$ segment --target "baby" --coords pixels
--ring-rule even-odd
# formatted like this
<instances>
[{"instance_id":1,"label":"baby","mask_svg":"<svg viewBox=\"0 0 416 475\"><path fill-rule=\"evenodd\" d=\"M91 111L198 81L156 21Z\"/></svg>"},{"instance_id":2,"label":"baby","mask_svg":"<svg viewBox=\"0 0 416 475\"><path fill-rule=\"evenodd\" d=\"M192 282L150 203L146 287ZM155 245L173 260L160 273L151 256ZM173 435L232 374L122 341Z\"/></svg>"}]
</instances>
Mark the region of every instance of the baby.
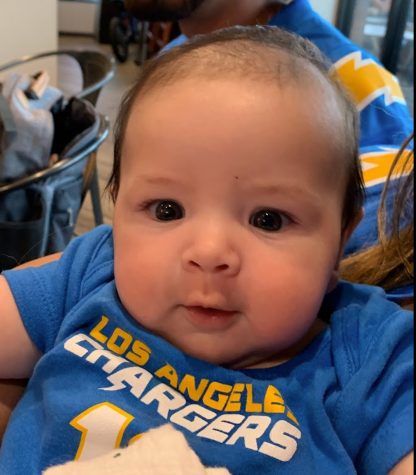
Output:
<instances>
[{"instance_id":1,"label":"baby","mask_svg":"<svg viewBox=\"0 0 416 475\"><path fill-rule=\"evenodd\" d=\"M39 473L46 468L70 460L86 460L137 441L143 433L168 421L181 431L206 467L225 466L232 474L387 473L408 458L413 446L412 417L412 314L387 301L381 289L338 282L338 265L346 241L362 216L363 187L357 152L357 112L337 82L328 76L326 65L316 48L305 39L272 27L235 27L193 39L149 62L121 105L115 136L115 160L109 186L115 202L113 227L102 226L72 242L59 260L41 267L7 272L0 279L0 377L17 378L33 374L27 390L11 420L0 454L0 474Z\"/></svg>"}]
</instances>

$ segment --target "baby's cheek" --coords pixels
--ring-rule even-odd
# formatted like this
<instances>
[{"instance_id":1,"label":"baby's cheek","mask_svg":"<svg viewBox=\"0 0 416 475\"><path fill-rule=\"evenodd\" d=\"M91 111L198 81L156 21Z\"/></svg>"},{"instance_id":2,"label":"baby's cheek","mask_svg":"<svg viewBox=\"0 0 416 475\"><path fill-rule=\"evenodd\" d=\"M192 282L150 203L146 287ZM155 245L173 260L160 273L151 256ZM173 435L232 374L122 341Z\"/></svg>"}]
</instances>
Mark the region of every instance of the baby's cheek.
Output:
<instances>
[{"instance_id":1,"label":"baby's cheek","mask_svg":"<svg viewBox=\"0 0 416 475\"><path fill-rule=\"evenodd\" d=\"M158 313L156 307L161 300L162 291L160 287L163 280L160 275L150 256L145 255L132 252L128 253L123 251L115 255L114 269L115 277L115 283L120 300L131 316L142 323L140 319L148 317Z\"/></svg>"},{"instance_id":2,"label":"baby's cheek","mask_svg":"<svg viewBox=\"0 0 416 475\"><path fill-rule=\"evenodd\" d=\"M126 252L126 250L119 251L115 251L114 260L114 266L115 284L122 303L127 306L126 304L137 296L137 294L140 289L138 285L138 273L137 269L140 268L135 261L134 254Z\"/></svg>"},{"instance_id":3,"label":"baby's cheek","mask_svg":"<svg viewBox=\"0 0 416 475\"><path fill-rule=\"evenodd\" d=\"M294 272L283 272L278 275L270 276L269 281L258 288L257 296L253 297L251 304L252 308L257 307L256 313L265 338L269 338L277 333L290 339L295 338L303 333L304 329L309 327L317 316L324 296L327 284L327 275L315 275L315 278L310 278L307 270Z\"/></svg>"}]
</instances>

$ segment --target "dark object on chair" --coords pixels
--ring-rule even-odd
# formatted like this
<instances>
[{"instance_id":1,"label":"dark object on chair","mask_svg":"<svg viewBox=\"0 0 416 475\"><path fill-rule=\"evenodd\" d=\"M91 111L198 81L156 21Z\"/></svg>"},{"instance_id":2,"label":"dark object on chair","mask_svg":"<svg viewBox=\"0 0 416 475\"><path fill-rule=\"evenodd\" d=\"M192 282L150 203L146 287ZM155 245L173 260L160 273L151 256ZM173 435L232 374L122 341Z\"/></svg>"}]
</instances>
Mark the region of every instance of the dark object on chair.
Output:
<instances>
[{"instance_id":1,"label":"dark object on chair","mask_svg":"<svg viewBox=\"0 0 416 475\"><path fill-rule=\"evenodd\" d=\"M1 72L30 63L48 58L63 58L68 57L76 61L81 72L82 78L82 84L77 91L71 91L71 93L66 95L66 98L73 97L87 100L94 106L96 106L99 94L103 86L107 84L114 76L115 66L114 59L109 57L98 51L61 50L46 52L21 58L0 66L0 72ZM96 157L94 153L90 157L89 168L92 174L89 189L93 207L94 217L96 225L102 224L103 220L100 199L100 195L97 170L96 165ZM58 85L62 89L65 95L65 89Z\"/></svg>"},{"instance_id":2,"label":"dark object on chair","mask_svg":"<svg viewBox=\"0 0 416 475\"><path fill-rule=\"evenodd\" d=\"M0 186L0 271L13 267L19 264L63 249L72 237L77 217L86 193L91 187L92 172L91 159L110 132L108 119L95 113L95 109L89 103L82 101L93 118L89 126L74 138L61 153L61 159L51 166L28 176Z\"/></svg>"}]
</instances>

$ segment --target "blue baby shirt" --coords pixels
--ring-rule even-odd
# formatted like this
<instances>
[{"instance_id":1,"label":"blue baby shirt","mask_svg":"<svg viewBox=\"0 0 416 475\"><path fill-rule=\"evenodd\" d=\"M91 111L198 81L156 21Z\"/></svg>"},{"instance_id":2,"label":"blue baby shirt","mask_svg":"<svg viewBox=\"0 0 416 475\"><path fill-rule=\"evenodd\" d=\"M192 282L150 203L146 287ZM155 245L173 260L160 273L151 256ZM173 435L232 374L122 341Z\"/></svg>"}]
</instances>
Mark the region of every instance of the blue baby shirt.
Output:
<instances>
[{"instance_id":1,"label":"blue baby shirt","mask_svg":"<svg viewBox=\"0 0 416 475\"><path fill-rule=\"evenodd\" d=\"M182 432L206 466L226 466L234 475L271 474L385 474L413 448L413 354L412 315L386 299L382 289L342 283L325 300L323 310L330 318L328 327L300 355L274 368L238 371L212 365L188 356L139 325L129 315L119 300L114 282L112 229L105 225L71 242L60 260L42 267L4 273L15 298L28 333L43 355L36 366L26 392L13 414L0 453L0 475L38 474L47 467L70 460L90 458L132 442L149 429L169 422Z\"/></svg>"}]
</instances>

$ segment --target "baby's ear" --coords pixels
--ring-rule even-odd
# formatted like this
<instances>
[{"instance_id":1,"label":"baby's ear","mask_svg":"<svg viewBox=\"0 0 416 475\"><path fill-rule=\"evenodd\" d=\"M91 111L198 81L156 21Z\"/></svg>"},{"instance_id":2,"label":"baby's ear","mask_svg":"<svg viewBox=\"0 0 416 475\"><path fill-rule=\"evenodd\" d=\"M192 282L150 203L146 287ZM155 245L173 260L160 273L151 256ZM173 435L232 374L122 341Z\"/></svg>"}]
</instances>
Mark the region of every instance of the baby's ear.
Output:
<instances>
[{"instance_id":1,"label":"baby's ear","mask_svg":"<svg viewBox=\"0 0 416 475\"><path fill-rule=\"evenodd\" d=\"M347 242L354 231L363 218L364 216L364 210L365 209L361 208L354 218L349 224L343 231L341 236L340 245L337 258L336 264L333 269L329 283L327 289L327 293L333 290L337 284L339 279L339 265L344 253L344 249Z\"/></svg>"}]
</instances>

